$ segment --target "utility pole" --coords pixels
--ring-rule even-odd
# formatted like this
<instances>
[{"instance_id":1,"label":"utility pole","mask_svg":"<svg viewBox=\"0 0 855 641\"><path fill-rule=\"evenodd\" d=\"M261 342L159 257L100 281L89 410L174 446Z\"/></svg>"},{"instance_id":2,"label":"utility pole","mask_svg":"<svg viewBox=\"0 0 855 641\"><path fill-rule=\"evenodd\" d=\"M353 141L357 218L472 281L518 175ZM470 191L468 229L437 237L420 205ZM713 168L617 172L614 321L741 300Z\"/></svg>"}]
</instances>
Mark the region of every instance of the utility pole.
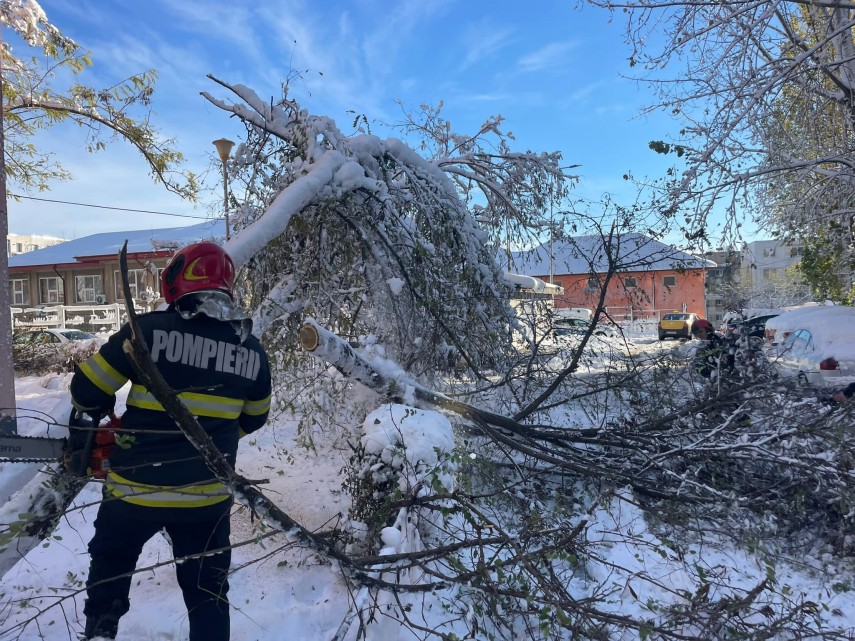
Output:
<instances>
[{"instance_id":1,"label":"utility pole","mask_svg":"<svg viewBox=\"0 0 855 641\"><path fill-rule=\"evenodd\" d=\"M16 404L12 344L12 322L9 295L8 244L8 214L6 185L3 93L4 81L2 66L2 31L0 28L0 234L7 242L7 246L0 254L0 434L17 434Z\"/></svg>"}]
</instances>

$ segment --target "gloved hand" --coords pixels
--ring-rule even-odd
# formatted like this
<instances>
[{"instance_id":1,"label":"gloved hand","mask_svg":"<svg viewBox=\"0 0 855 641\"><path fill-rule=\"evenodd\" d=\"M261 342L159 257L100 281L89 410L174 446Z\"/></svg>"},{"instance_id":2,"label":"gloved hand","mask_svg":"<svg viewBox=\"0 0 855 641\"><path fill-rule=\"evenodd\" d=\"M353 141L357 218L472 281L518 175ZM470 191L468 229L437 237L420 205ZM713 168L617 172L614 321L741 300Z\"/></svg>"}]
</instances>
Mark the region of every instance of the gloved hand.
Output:
<instances>
[{"instance_id":1,"label":"gloved hand","mask_svg":"<svg viewBox=\"0 0 855 641\"><path fill-rule=\"evenodd\" d=\"M94 413L84 412L73 407L69 416L68 423L70 430L70 440L76 440L76 437L87 434L94 426Z\"/></svg>"},{"instance_id":2,"label":"gloved hand","mask_svg":"<svg viewBox=\"0 0 855 641\"><path fill-rule=\"evenodd\" d=\"M69 429L69 435L67 445L63 454L63 462L65 470L78 476L86 475L89 464L89 460L95 436L95 430L97 426L94 422L94 418L85 414L76 408L72 408L68 421Z\"/></svg>"},{"instance_id":3,"label":"gloved hand","mask_svg":"<svg viewBox=\"0 0 855 641\"><path fill-rule=\"evenodd\" d=\"M109 415L113 413L115 409L116 399L116 395L111 395L99 408L97 412L97 417L99 420L105 416ZM95 412L89 415L95 415Z\"/></svg>"}]
</instances>

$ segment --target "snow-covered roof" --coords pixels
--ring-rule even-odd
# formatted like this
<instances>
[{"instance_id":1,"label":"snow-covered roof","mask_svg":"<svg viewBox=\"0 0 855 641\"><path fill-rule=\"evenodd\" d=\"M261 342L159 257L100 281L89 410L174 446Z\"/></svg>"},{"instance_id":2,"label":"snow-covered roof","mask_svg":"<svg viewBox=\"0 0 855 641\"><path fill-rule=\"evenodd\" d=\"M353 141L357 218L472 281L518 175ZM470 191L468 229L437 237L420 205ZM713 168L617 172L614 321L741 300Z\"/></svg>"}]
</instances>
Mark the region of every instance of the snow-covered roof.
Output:
<instances>
[{"instance_id":1,"label":"snow-covered roof","mask_svg":"<svg viewBox=\"0 0 855 641\"><path fill-rule=\"evenodd\" d=\"M100 233L68 241L55 245L9 257L8 263L9 267L30 267L48 265L70 264L87 257L110 255L117 255L127 239L129 254L151 252L169 245L181 246L202 240L211 240L222 241L225 235L225 226L222 218L184 227Z\"/></svg>"},{"instance_id":2,"label":"snow-covered roof","mask_svg":"<svg viewBox=\"0 0 855 641\"><path fill-rule=\"evenodd\" d=\"M712 268L718 266L715 262L689 254L639 233L628 233L615 236L612 249L617 261L617 271L624 272L678 269L689 269ZM568 241L555 241L552 248L554 253L552 274L575 274L604 273L610 268L602 236L580 236ZM530 275L540 275L550 273L550 244L546 242L530 251L512 253L514 264L519 272Z\"/></svg>"},{"instance_id":3,"label":"snow-covered roof","mask_svg":"<svg viewBox=\"0 0 855 641\"><path fill-rule=\"evenodd\" d=\"M512 273L504 272L503 277L510 283L521 288L528 289L535 293L543 293L555 295L560 295L564 293L563 287L549 283L535 277Z\"/></svg>"}]
</instances>

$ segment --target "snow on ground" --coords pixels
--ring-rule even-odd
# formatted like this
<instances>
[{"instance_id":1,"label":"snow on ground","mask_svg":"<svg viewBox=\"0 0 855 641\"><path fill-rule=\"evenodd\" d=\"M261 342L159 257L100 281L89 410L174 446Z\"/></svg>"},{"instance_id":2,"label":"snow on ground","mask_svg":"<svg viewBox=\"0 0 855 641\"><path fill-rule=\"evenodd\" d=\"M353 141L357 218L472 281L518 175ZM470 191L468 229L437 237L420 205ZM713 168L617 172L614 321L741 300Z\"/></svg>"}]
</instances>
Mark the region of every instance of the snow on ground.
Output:
<instances>
[{"instance_id":1,"label":"snow on ground","mask_svg":"<svg viewBox=\"0 0 855 641\"><path fill-rule=\"evenodd\" d=\"M234 550L231 584L233 640L287 639L297 641L331 637L349 608L349 597L335 570L329 565L301 551L277 552L285 540L277 535L266 540L257 522L252 522L244 510L233 515L233 543L247 543ZM33 550L0 581L0 639L76 639L82 625L83 594L79 592L89 567L85 547L92 535L101 485L95 482L87 485L48 544ZM295 427L289 423L275 424L241 443L238 471L252 479L269 479L262 489L293 518L310 528L319 528L348 509L340 490L344 454L330 449L313 454L294 445ZM136 576L131 593L131 610L122 620L118 639L149 640L186 639L186 613L170 562L171 552L164 538L156 536L146 546L137 568L149 568ZM68 377L59 377L62 389L45 390L43 384L56 385L57 377L35 377L16 380L18 402L21 414L43 412L64 423L69 410ZM32 469L32 464L3 463L0 469L0 487L7 487L6 480L19 476L21 467ZM46 610L23 631L15 625L33 616L37 609ZM35 433L28 419L22 419L21 433ZM291 460L277 453L284 449L295 455ZM116 407L122 413L123 397ZM246 566L259 557L266 560Z\"/></svg>"},{"instance_id":2,"label":"snow on ground","mask_svg":"<svg viewBox=\"0 0 855 641\"><path fill-rule=\"evenodd\" d=\"M233 572L231 577L232 639L239 641L267 640L310 641L332 638L347 614L354 595L347 590L336 568L316 555L288 547L281 536L269 536L243 511L233 515ZM699 566L710 576L726 576L748 590L768 575L762 557L727 546L694 546L676 551L654 536L628 494L591 514L587 538L595 544L600 557L588 560L586 569L591 580L604 580L613 588L603 604L603 609L648 618L651 600L664 604L681 602L682 592L696 592ZM82 627L83 584L88 566L86 548L100 496L100 484L88 484L49 542L33 550L0 580L0 641L66 641L76 638ZM239 472L251 479L267 479L261 489L296 520L311 528L324 529L326 523L345 517L350 498L341 491L341 471L350 453L319 433L312 452L295 444L296 425L288 420L276 419L262 431L242 442L238 460ZM131 610L121 621L118 641L170 641L187 639L186 612L175 580L167 541L156 535L143 550L131 594ZM828 626L855 632L855 577L849 564L829 557L796 559L775 566L777 581L796 595L820 604L819 614ZM19 378L16 383L21 433L44 433L44 422L27 417L44 415L64 424L69 408L67 375ZM636 335L632 343L635 354L684 353L691 346ZM416 637L381 616L381 623L369 627L366 641L410 641ZM35 466L3 462L0 466L0 485L6 498ZM401 420L399 409L374 414L377 421L390 416L389 432L398 431L391 417ZM418 416L422 435L430 414ZM631 536L618 541L611 533L616 529ZM353 626L344 641L354 641L357 625ZM122 411L123 397L116 408Z\"/></svg>"},{"instance_id":3,"label":"snow on ground","mask_svg":"<svg viewBox=\"0 0 855 641\"><path fill-rule=\"evenodd\" d=\"M855 575L850 561L841 563L830 556L775 559L770 564L761 554L708 540L703 544L677 545L662 540L649 530L643 514L628 491L620 492L608 509L599 509L591 517L587 538L599 555L587 562L586 570L593 580L604 582L614 590L599 605L604 610L641 619L652 618L653 608L687 603L685 597L697 594L704 583L708 584L710 600L725 597L741 598L767 578L795 602L815 602L823 627L846 631L851 639L855 633ZM777 610L778 602L769 602L770 612ZM624 536L617 538L614 531L620 531Z\"/></svg>"}]
</instances>

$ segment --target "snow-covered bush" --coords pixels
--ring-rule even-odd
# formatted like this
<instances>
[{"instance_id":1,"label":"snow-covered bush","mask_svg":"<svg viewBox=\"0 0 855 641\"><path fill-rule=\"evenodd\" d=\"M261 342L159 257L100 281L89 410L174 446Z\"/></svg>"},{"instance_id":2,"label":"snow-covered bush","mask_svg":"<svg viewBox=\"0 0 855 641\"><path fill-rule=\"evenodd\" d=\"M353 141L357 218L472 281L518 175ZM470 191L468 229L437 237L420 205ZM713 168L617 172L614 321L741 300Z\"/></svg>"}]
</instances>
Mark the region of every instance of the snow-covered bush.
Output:
<instances>
[{"instance_id":1,"label":"snow-covered bush","mask_svg":"<svg viewBox=\"0 0 855 641\"><path fill-rule=\"evenodd\" d=\"M53 344L14 344L13 349L13 359L15 371L19 375L41 375L52 373L74 372L76 366L98 350L101 344L93 340Z\"/></svg>"},{"instance_id":2,"label":"snow-covered bush","mask_svg":"<svg viewBox=\"0 0 855 641\"><path fill-rule=\"evenodd\" d=\"M394 526L398 512L393 503L411 501L426 496L453 492L456 469L453 454L455 446L453 429L447 418L435 411L423 410L400 404L385 404L366 416L359 441L352 445L353 453L344 471L346 479L343 485L351 496L352 506L349 515L351 522L366 524L365 532L370 536L377 534L386 526Z\"/></svg>"}]
</instances>

